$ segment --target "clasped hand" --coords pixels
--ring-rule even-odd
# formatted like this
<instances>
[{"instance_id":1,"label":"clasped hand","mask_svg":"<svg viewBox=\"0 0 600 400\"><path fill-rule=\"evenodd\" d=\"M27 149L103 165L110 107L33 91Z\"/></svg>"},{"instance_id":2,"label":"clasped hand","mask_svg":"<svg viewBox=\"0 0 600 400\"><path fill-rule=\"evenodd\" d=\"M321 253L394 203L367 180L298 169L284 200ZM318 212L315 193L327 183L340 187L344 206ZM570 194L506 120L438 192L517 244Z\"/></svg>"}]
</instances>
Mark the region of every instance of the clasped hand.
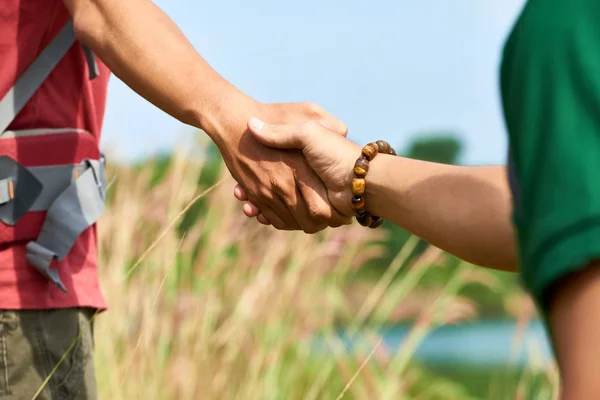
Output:
<instances>
[{"instance_id":1,"label":"clasped hand","mask_svg":"<svg viewBox=\"0 0 600 400\"><path fill-rule=\"evenodd\" d=\"M302 230L307 233L315 233L329 226L336 227L350 223L351 219L346 211L340 213L341 200L332 195L327 185L328 181L317 175L324 169L310 163L314 161L288 143L291 131L283 130L281 138L271 138L278 135L280 127L273 125L262 126L262 121L252 118L253 124L249 124L248 117L256 115L273 124L295 124L305 121L314 121L306 125L306 129L318 126L343 141L348 129L345 125L319 107L311 103L289 103L287 104L252 105L244 107L244 111L217 127L214 131L229 132L216 142L228 168L238 185L235 190L236 197L246 202L244 209L247 215L256 216L263 224L270 224L281 230ZM326 160L315 160L320 164Z\"/></svg>"},{"instance_id":2,"label":"clasped hand","mask_svg":"<svg viewBox=\"0 0 600 400\"><path fill-rule=\"evenodd\" d=\"M308 171L302 169L302 176L297 175L296 180L303 193L307 192L313 194L313 198L318 197L323 201L327 201L332 209L331 218L322 213L317 224L320 228L341 226L340 221L348 223L353 213L350 205L352 196L351 192L352 170L355 160L360 152L360 147L328 127L326 121L313 120L296 124L280 125L267 124L259 119L253 118L248 121L249 131L254 139L271 149L278 149L282 151L302 151L298 156L304 158L305 162L315 176ZM272 225L277 228L281 225L280 218L269 209L265 209L260 203L255 203L240 184L234 190L234 194L237 199L244 202L243 211L249 217L256 217L259 222L266 225ZM306 164L298 163L303 168ZM306 176L310 180L303 180Z\"/></svg>"}]
</instances>

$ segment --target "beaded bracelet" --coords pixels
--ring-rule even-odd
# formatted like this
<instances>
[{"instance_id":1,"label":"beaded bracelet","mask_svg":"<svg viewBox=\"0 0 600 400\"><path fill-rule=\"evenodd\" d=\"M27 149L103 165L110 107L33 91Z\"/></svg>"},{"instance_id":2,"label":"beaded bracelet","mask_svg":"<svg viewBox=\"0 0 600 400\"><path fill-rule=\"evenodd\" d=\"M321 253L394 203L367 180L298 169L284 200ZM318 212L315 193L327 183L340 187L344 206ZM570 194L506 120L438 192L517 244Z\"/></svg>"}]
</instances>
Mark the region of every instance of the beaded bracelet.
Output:
<instances>
[{"instance_id":1,"label":"beaded bracelet","mask_svg":"<svg viewBox=\"0 0 600 400\"><path fill-rule=\"evenodd\" d=\"M363 196L365 192L366 184L365 178L369 169L369 162L373 160L379 153L396 155L396 151L386 141L378 140L379 141L369 143L362 149L361 156L356 162L354 168L354 178L352 182L352 191L353 195L352 202L352 208L356 213L356 219L359 224L363 226L375 229L383 225L384 221L381 217L373 216L365 209L365 200Z\"/></svg>"}]
</instances>

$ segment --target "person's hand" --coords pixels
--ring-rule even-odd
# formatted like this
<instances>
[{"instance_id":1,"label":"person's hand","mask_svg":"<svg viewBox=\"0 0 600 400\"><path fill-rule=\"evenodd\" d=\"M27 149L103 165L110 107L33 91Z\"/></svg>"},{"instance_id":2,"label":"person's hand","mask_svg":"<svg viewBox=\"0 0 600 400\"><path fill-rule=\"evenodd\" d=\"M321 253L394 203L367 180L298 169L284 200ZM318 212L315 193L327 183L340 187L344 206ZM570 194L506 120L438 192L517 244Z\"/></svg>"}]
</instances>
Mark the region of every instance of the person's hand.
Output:
<instances>
[{"instance_id":1,"label":"person's hand","mask_svg":"<svg viewBox=\"0 0 600 400\"><path fill-rule=\"evenodd\" d=\"M274 149L264 145L246 129L248 118L254 114L273 124L292 124L310 120L317 121L326 125L341 138L345 137L347 129L344 124L319 107L311 103L284 103L282 104L258 104L249 115L247 110L236 114L248 114L243 122L243 128L239 128L240 121L232 120L222 130L233 132L242 132L241 134L222 135L215 141L231 174L238 183L236 190L244 192L244 197L255 207L259 208L263 216L275 227L282 230L302 230L307 233L315 233L329 226L340 226L351 222L350 218L342 215L330 204L325 186L313 171L299 151Z\"/></svg>"},{"instance_id":2,"label":"person's hand","mask_svg":"<svg viewBox=\"0 0 600 400\"><path fill-rule=\"evenodd\" d=\"M336 210L347 217L351 217L354 213L351 208L351 184L353 177L353 169L355 161L359 157L361 149L358 145L331 130L322 123L314 121L310 121L297 124L279 125L266 124L259 119L253 118L248 123L250 131L257 140L267 146L280 149L296 149L301 150L309 166L317 175L327 188L328 199ZM235 196L241 201L245 201L244 212L248 217L256 217L260 223L268 225L272 222L268 215L262 212L262 208L251 201L241 187L236 187Z\"/></svg>"}]
</instances>

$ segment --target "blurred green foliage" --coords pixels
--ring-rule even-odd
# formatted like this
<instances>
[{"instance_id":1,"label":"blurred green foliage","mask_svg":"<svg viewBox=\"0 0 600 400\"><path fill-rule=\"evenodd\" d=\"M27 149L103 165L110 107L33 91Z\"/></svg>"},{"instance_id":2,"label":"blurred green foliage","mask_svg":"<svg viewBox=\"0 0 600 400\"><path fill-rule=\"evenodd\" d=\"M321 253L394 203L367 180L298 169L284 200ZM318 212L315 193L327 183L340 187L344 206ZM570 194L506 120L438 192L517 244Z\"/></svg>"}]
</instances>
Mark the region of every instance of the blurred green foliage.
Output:
<instances>
[{"instance_id":1,"label":"blurred green foliage","mask_svg":"<svg viewBox=\"0 0 600 400\"><path fill-rule=\"evenodd\" d=\"M402 156L425 161L454 165L460 165L464 147L459 135L453 132L441 131L420 134L404 149L397 152ZM490 271L499 284L493 292L483 285L472 284L465 288L465 295L480 305L482 312L485 316L496 316L504 314L504 306L503 302L507 295L520 290L518 277L513 274L497 271ZM370 262L366 267L359 270L355 278L360 279L375 280L379 279L411 235L401 227L388 223L384 227L389 233L386 240L381 243L385 250L381 258ZM224 165L218 148L212 142L208 142L205 148L204 163L201 174L198 180L198 187L202 190L214 185L223 171ZM140 170L150 162L155 166L152 181L152 185L158 185L166 175L169 167L172 162L172 155L168 153L162 153L152 159L141 162L137 166ZM179 231L181 235L190 229L201 215L209 212L206 198L202 199L191 207L179 224ZM439 268L427 276L421 284L425 287L434 286L449 279L454 273L460 261L454 258L450 260L445 268ZM418 245L411 258L416 258L425 251L429 244L422 240ZM400 270L396 279L401 279L405 272ZM202 247L202 238L197 247Z\"/></svg>"}]
</instances>

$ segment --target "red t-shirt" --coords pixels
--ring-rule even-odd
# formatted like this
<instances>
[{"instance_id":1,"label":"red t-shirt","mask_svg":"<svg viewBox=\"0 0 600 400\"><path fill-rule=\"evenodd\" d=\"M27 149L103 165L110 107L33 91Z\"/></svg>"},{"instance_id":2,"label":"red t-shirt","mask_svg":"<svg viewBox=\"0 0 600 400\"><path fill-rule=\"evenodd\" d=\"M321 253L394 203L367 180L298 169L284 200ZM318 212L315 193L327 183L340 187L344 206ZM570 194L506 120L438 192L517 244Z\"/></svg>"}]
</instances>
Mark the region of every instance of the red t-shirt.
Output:
<instances>
[{"instance_id":1,"label":"red t-shirt","mask_svg":"<svg viewBox=\"0 0 600 400\"><path fill-rule=\"evenodd\" d=\"M97 272L97 257L96 228L92 227L84 232L63 262L52 264L57 267L68 292L64 293L26 262L25 255L25 243L0 244L0 309L42 309L87 306L104 309L105 303L99 287ZM75 128L88 130L99 140L105 108L109 71L99 60L100 76L90 82L84 53L81 46L76 42L11 125L10 130L45 128ZM70 16L62 0L2 0L0 8L0 99L4 96L25 70L62 28Z\"/></svg>"}]
</instances>

